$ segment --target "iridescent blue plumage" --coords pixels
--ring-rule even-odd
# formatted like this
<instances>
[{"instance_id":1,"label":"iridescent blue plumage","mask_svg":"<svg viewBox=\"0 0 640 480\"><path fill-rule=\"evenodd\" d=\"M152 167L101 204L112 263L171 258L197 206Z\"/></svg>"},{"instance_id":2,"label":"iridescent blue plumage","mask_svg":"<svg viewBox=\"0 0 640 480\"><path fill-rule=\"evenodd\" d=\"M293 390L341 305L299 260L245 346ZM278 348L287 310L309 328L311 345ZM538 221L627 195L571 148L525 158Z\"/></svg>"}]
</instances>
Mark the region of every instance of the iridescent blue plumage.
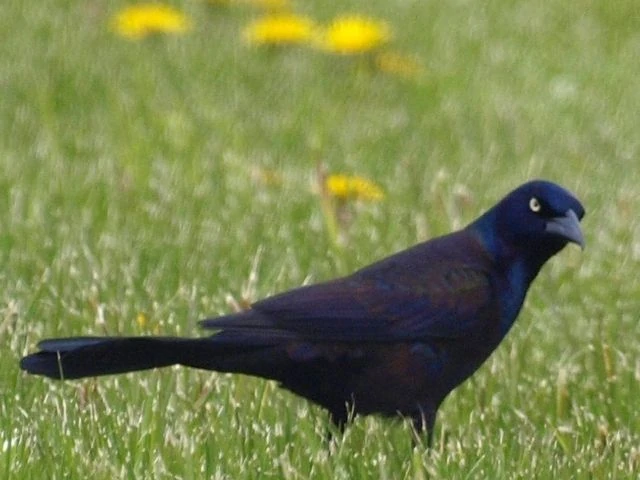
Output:
<instances>
[{"instance_id":1,"label":"iridescent blue plumage","mask_svg":"<svg viewBox=\"0 0 640 480\"><path fill-rule=\"evenodd\" d=\"M338 425L346 422L348 413L411 416L417 428L426 428L431 435L438 407L449 392L471 375L499 344L516 320L529 286L545 262L570 242L584 246L579 221L584 215L584 208L572 194L552 182L534 181L520 186L465 229L418 245L373 264L346 277L292 290L257 302L247 311L202 321L203 326L217 331L210 337L191 339L142 337L134 338L77 338L42 341L40 351L24 358L20 366L29 372L56 378L73 378L125 372L175 364L220 371L242 373L276 380L284 387L325 407Z\"/></svg>"}]
</instances>

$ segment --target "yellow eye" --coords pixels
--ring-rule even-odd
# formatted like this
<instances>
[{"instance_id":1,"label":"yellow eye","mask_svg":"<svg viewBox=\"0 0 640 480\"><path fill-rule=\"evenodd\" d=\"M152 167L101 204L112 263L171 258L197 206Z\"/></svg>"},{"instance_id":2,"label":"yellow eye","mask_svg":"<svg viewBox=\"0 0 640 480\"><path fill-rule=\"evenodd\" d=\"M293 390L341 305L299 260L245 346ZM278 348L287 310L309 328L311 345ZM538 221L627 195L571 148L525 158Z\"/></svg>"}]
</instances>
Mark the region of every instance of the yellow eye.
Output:
<instances>
[{"instance_id":1,"label":"yellow eye","mask_svg":"<svg viewBox=\"0 0 640 480\"><path fill-rule=\"evenodd\" d=\"M539 201L536 197L532 197L529 202L529 206L531 211L535 213L538 213L541 209L541 205Z\"/></svg>"}]
</instances>

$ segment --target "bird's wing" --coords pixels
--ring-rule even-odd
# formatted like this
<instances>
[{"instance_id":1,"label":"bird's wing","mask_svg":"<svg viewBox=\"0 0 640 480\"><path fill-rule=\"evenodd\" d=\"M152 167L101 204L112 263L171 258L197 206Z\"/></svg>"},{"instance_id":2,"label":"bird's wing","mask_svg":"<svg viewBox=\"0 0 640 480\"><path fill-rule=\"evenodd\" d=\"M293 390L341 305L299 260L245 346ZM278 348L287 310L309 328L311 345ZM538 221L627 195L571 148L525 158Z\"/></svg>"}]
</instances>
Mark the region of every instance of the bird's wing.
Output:
<instances>
[{"instance_id":1,"label":"bird's wing","mask_svg":"<svg viewBox=\"0 0 640 480\"><path fill-rule=\"evenodd\" d=\"M233 331L249 333L260 336L331 342L394 342L424 338L453 338L472 333L488 316L497 315L497 307L490 275L483 267L469 262L444 259L425 265L409 267L390 261L361 271L351 276L329 282L298 288L257 302L247 312L201 321L205 328L224 330L227 334Z\"/></svg>"}]
</instances>

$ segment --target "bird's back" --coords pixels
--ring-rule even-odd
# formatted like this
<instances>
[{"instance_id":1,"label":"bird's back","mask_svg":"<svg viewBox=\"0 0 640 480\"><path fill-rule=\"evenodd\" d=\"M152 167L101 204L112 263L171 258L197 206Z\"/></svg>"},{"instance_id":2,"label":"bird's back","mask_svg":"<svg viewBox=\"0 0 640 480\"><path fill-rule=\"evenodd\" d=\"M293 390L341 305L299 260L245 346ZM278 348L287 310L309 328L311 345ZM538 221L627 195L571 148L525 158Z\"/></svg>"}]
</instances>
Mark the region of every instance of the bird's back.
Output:
<instances>
[{"instance_id":1,"label":"bird's back","mask_svg":"<svg viewBox=\"0 0 640 480\"><path fill-rule=\"evenodd\" d=\"M299 290L258 303L246 315L269 315L272 328L287 328L296 331L295 336L283 344L287 360L272 378L291 391L315 401L333 412L345 411L345 404L350 404L353 413L394 415L398 414L413 415L419 405L435 409L449 392L476 370L492 352L504 336L495 285L500 282L492 268L492 260L476 237L464 231L421 244L376 263L345 278ZM309 303L315 306L305 319L304 310ZM321 300L325 295L334 300L322 306ZM292 320L277 317L284 311ZM348 307L340 306L349 301Z\"/></svg>"}]
</instances>

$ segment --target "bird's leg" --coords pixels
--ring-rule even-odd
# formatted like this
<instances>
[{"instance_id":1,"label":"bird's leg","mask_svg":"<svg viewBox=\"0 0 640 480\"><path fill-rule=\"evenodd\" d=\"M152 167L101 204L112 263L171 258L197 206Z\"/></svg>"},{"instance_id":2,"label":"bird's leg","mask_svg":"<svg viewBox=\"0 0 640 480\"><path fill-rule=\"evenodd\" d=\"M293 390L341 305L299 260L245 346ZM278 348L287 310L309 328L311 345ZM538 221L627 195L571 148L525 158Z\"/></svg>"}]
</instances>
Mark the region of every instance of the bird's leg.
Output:
<instances>
[{"instance_id":1,"label":"bird's leg","mask_svg":"<svg viewBox=\"0 0 640 480\"><path fill-rule=\"evenodd\" d=\"M331 421L335 428L327 428L326 433L326 439L329 443L335 438L337 429L338 435L342 435L344 432L349 419L347 408L343 408L335 409L329 411L329 417Z\"/></svg>"},{"instance_id":2,"label":"bird's leg","mask_svg":"<svg viewBox=\"0 0 640 480\"><path fill-rule=\"evenodd\" d=\"M433 444L433 435L437 410L434 408L427 408L420 406L417 412L412 416L413 424L416 435L416 443L422 443L424 435L426 431L427 447L431 448Z\"/></svg>"},{"instance_id":3,"label":"bird's leg","mask_svg":"<svg viewBox=\"0 0 640 480\"><path fill-rule=\"evenodd\" d=\"M329 417L335 428L340 436L344 434L347 424L351 422L355 416L354 403L352 400L334 408L329 408ZM332 429L327 429L327 440L329 441L333 440L336 431Z\"/></svg>"},{"instance_id":4,"label":"bird's leg","mask_svg":"<svg viewBox=\"0 0 640 480\"><path fill-rule=\"evenodd\" d=\"M343 433L348 422L348 415L346 410L341 411L330 411L330 419L340 433Z\"/></svg>"}]
</instances>

